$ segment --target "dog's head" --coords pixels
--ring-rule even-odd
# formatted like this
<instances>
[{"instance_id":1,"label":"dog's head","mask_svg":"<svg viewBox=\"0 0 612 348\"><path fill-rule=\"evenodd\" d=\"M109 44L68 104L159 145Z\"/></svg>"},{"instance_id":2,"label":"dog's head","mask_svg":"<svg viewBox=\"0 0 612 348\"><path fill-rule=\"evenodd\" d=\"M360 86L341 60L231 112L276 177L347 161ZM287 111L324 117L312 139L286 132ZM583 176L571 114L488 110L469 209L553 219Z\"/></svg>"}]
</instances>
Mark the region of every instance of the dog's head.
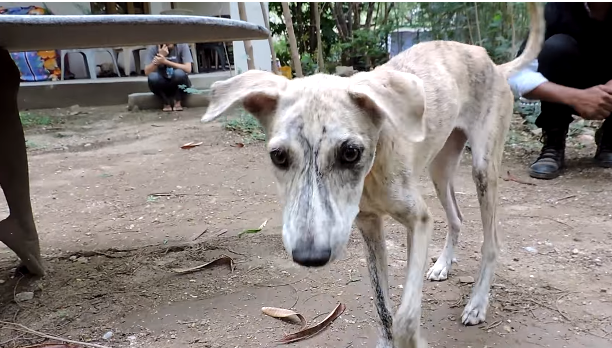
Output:
<instances>
[{"instance_id":1,"label":"dog's head","mask_svg":"<svg viewBox=\"0 0 612 348\"><path fill-rule=\"evenodd\" d=\"M213 84L211 103L201 122L208 122L218 117L237 103L256 117L264 128L267 136L267 148L284 206L283 217L283 239L286 250L298 264L306 266L322 266L339 257L348 241L353 221L358 213L365 178L373 165L379 134L384 122L391 122L393 127L402 127L404 136L410 141L424 140L424 93L421 80L410 74L387 70L379 70L357 74L349 78L321 74L293 80L267 72L252 70L235 77Z\"/></svg>"}]
</instances>

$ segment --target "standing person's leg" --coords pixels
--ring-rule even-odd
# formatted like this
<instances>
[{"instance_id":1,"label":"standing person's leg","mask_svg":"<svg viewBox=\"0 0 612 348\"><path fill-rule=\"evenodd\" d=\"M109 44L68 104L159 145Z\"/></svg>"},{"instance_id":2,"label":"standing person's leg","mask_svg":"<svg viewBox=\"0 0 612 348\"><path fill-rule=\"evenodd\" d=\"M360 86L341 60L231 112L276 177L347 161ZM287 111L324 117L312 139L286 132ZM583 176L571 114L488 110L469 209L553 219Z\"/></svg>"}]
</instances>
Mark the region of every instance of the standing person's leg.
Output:
<instances>
[{"instance_id":1,"label":"standing person's leg","mask_svg":"<svg viewBox=\"0 0 612 348\"><path fill-rule=\"evenodd\" d=\"M595 160L598 165L605 168L612 168L612 116L609 116L603 123L600 129L596 133L597 153L596 151Z\"/></svg>"},{"instance_id":2,"label":"standing person's leg","mask_svg":"<svg viewBox=\"0 0 612 348\"><path fill-rule=\"evenodd\" d=\"M174 111L183 111L182 103L186 93L183 89L178 87L183 85L191 88L191 83L187 74L183 70L179 69L175 69L171 81L171 85L173 89L174 107Z\"/></svg>"},{"instance_id":3,"label":"standing person's leg","mask_svg":"<svg viewBox=\"0 0 612 348\"><path fill-rule=\"evenodd\" d=\"M167 92L168 90L168 85L170 84L170 80L163 77L157 72L153 72L148 75L148 85L151 92L155 94L162 101L163 107L163 111L172 111L172 102Z\"/></svg>"},{"instance_id":4,"label":"standing person's leg","mask_svg":"<svg viewBox=\"0 0 612 348\"><path fill-rule=\"evenodd\" d=\"M601 83L597 68L593 65L588 53L581 49L576 40L567 35L557 34L546 40L538 59L539 66L538 71L550 81L563 86L584 89ZM543 147L540 155L530 168L530 175L535 178L544 179L552 179L557 177L564 165L565 146L569 125L573 119L572 115L576 113L571 106L555 103L541 102L541 115L536 119L536 125L542 129L543 139Z\"/></svg>"},{"instance_id":5,"label":"standing person's leg","mask_svg":"<svg viewBox=\"0 0 612 348\"><path fill-rule=\"evenodd\" d=\"M600 166L606 168L612 168L612 115L609 115L595 134L595 138L597 145L597 149L594 160ZM612 86L612 66L607 59L609 59L610 54L606 46L600 46L600 52L596 55L598 59L596 65L601 68L601 78L604 80L599 83L601 84L608 84L608 86Z\"/></svg>"}]
</instances>

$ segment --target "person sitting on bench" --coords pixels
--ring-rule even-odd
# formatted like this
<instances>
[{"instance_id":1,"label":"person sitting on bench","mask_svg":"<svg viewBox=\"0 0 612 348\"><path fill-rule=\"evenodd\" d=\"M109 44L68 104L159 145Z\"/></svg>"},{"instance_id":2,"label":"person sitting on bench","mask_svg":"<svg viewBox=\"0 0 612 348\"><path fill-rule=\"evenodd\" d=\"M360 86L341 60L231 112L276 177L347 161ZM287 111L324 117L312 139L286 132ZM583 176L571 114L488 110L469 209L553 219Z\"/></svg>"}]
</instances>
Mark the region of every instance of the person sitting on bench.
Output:
<instances>
[{"instance_id":1,"label":"person sitting on bench","mask_svg":"<svg viewBox=\"0 0 612 348\"><path fill-rule=\"evenodd\" d=\"M148 77L148 84L150 89L156 96L160 98L163 104L163 111L182 111L182 100L185 93L181 86L191 87L191 83L187 74L191 73L193 59L188 44L163 44L157 45L149 46L146 51L144 74Z\"/></svg>"}]
</instances>

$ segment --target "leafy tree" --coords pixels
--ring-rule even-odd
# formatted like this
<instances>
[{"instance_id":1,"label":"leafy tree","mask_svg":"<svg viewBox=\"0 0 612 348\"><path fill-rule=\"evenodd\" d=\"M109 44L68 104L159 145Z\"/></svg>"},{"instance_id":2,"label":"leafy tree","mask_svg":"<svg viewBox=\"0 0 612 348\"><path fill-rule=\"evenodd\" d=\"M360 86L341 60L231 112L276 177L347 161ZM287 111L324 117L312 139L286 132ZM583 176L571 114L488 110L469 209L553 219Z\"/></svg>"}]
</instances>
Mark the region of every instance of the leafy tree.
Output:
<instances>
[{"instance_id":1,"label":"leafy tree","mask_svg":"<svg viewBox=\"0 0 612 348\"><path fill-rule=\"evenodd\" d=\"M529 19L525 3L485 3L479 2L445 3L421 2L413 3L391 2L385 3L365 2L349 3L343 2L319 3L319 10L321 34L321 46L326 67L318 67L317 58L316 21L316 3L303 2L290 4L291 14L303 69L305 74L313 73L317 70L330 71L336 65L351 65L359 69L369 69L384 63L388 58L387 42L390 33L401 27L424 28L429 31L428 37L439 40L450 40L483 46L496 63L505 62L514 57L518 48L526 36ZM271 30L277 39L275 45L277 56L282 64L289 64L290 58L285 23L271 23ZM270 2L270 12L282 17L281 3Z\"/></svg>"}]
</instances>

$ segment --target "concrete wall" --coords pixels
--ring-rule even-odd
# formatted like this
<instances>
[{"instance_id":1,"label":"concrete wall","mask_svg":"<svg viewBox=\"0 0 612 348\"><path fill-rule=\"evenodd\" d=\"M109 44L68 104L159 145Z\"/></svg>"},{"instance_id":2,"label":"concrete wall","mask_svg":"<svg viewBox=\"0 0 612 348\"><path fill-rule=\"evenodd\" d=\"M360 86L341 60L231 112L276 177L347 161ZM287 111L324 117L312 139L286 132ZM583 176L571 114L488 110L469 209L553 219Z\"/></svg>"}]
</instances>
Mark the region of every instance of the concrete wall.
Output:
<instances>
[{"instance_id":1,"label":"concrete wall","mask_svg":"<svg viewBox=\"0 0 612 348\"><path fill-rule=\"evenodd\" d=\"M151 14L159 14L163 11L172 9L171 8L171 3L169 2L151 2L150 4L150 8Z\"/></svg>"},{"instance_id":2,"label":"concrete wall","mask_svg":"<svg viewBox=\"0 0 612 348\"><path fill-rule=\"evenodd\" d=\"M271 71L271 56L268 40L257 40L252 42L255 68L261 70ZM247 57L243 42L239 41L233 42L234 48L234 61L236 69L240 72L248 71ZM260 25L266 27L259 2L246 2L245 4L248 22ZM232 19L240 20L237 2L230 2L230 14ZM266 4L266 15L269 15L268 1Z\"/></svg>"},{"instance_id":3,"label":"concrete wall","mask_svg":"<svg viewBox=\"0 0 612 348\"><path fill-rule=\"evenodd\" d=\"M192 11L194 15L215 16L230 15L230 2L177 2L175 4L175 9L184 9Z\"/></svg>"},{"instance_id":4,"label":"concrete wall","mask_svg":"<svg viewBox=\"0 0 612 348\"><path fill-rule=\"evenodd\" d=\"M175 8L180 9L184 9L192 11L194 15L215 16L228 15L235 20L240 20L237 2L211 2L207 3L185 2L176 2ZM268 40L259 40L257 41L252 41L255 66L257 69L271 71L271 59ZM247 57L243 42L237 41L233 43L234 47L234 64L236 69L242 72L248 70ZM245 2L248 21L260 25L265 26L264 19L259 2Z\"/></svg>"}]
</instances>

